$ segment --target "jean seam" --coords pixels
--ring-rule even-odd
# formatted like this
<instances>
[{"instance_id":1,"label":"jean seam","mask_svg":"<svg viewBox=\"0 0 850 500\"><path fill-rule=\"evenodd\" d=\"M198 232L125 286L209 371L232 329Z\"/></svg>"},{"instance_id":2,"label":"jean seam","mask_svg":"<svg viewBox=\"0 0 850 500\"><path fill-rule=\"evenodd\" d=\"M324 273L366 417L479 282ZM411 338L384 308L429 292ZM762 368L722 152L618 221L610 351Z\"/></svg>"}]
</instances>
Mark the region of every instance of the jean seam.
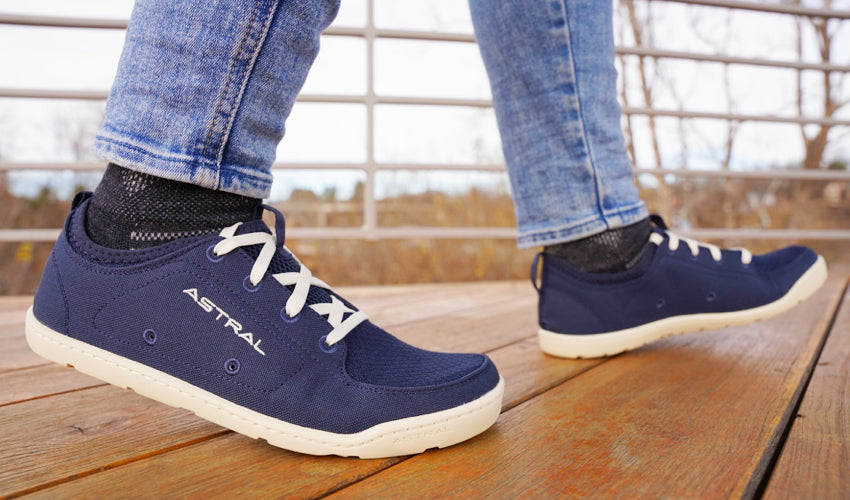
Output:
<instances>
[{"instance_id":1,"label":"jean seam","mask_svg":"<svg viewBox=\"0 0 850 500\"><path fill-rule=\"evenodd\" d=\"M574 233L578 230L580 231L583 227L592 226L595 222L599 222L608 227L609 225L607 218L613 216L634 216L641 215L645 210L645 206L643 202L639 202L626 207L620 207L614 211L610 211L604 215L587 217L558 227L537 229L523 232L517 234L517 238L520 248L529 248L538 245L544 245L558 243L565 241L572 241L584 236L580 234L572 239L564 239L563 233Z\"/></svg>"},{"instance_id":2,"label":"jean seam","mask_svg":"<svg viewBox=\"0 0 850 500\"><path fill-rule=\"evenodd\" d=\"M229 67L226 79L216 106L213 113L212 118L204 145L200 156L206 160L208 149L215 133L221 110L228 96L228 92L233 75L241 54L246 41L250 37L250 33L256 14L259 9L260 4L256 3L253 9L246 27L245 34L240 41L236 52ZM224 142L223 131L219 138L220 142ZM217 163L217 154L215 161Z\"/></svg>"},{"instance_id":3,"label":"jean seam","mask_svg":"<svg viewBox=\"0 0 850 500\"><path fill-rule=\"evenodd\" d=\"M201 155L206 160L208 150L215 146L216 152L213 165L220 166L229 135L249 78L270 26L278 2L270 2L268 14L262 25L258 26L256 21L263 2L256 3L250 15L246 27L245 34L240 41L233 58L213 116ZM240 82L237 93L232 91L239 66L243 66L239 78ZM246 52L246 45L252 41L254 46L250 51L250 56L246 61L243 56ZM225 122L219 125L222 120L222 113L227 110ZM259 37L254 33L259 29ZM218 177L215 182L220 182Z\"/></svg>"},{"instance_id":4,"label":"jean seam","mask_svg":"<svg viewBox=\"0 0 850 500\"><path fill-rule=\"evenodd\" d=\"M591 143L588 139L585 124L584 108L582 104L581 91L581 86L576 67L571 36L568 45L569 63L570 63L574 77L576 93L576 102L579 118L578 123L580 128L580 132L587 156L595 189L595 198L594 202L598 213L607 228L610 228L602 202L602 191L593 149ZM564 24L569 37L572 33L569 21L568 9L566 0L561 0L562 12L564 16Z\"/></svg>"},{"instance_id":5,"label":"jean seam","mask_svg":"<svg viewBox=\"0 0 850 500\"><path fill-rule=\"evenodd\" d=\"M190 154L176 153L171 153L165 154L151 151L150 145L128 140L125 138L116 138L111 135L113 135L102 130L96 137L96 141L114 144L118 146L134 150L137 150L155 158L170 161L193 161L198 160ZM200 163L206 167L206 158L200 157Z\"/></svg>"},{"instance_id":6,"label":"jean seam","mask_svg":"<svg viewBox=\"0 0 850 500\"><path fill-rule=\"evenodd\" d=\"M603 216L607 217L612 216L618 216L624 213L628 213L640 208L645 207L645 203L641 200L639 200L634 203L630 205L619 206L614 209L603 209Z\"/></svg>"},{"instance_id":7,"label":"jean seam","mask_svg":"<svg viewBox=\"0 0 850 500\"><path fill-rule=\"evenodd\" d=\"M241 102L252 73L263 47L274 18L279 2L273 0L267 14L257 38L257 42L247 66L244 71L242 80L236 100L236 102ZM235 106L231 113L226 127L225 136L229 136L234 124L238 110L238 106ZM226 141L222 141L217 154L217 160L219 164L223 163Z\"/></svg>"},{"instance_id":8,"label":"jean seam","mask_svg":"<svg viewBox=\"0 0 850 500\"><path fill-rule=\"evenodd\" d=\"M197 159L190 155L172 154L163 154L152 151L148 145L143 145L124 140L118 140L107 136L102 133L97 135L97 140L101 142L113 144L120 147L140 152L150 157L170 162L180 162L185 163L187 160L194 163ZM253 167L234 165L220 165L219 169L226 169L234 172L242 176L261 182L267 182L265 178L252 173ZM209 164L206 158L201 158L197 165L199 168L213 168L216 166Z\"/></svg>"}]
</instances>

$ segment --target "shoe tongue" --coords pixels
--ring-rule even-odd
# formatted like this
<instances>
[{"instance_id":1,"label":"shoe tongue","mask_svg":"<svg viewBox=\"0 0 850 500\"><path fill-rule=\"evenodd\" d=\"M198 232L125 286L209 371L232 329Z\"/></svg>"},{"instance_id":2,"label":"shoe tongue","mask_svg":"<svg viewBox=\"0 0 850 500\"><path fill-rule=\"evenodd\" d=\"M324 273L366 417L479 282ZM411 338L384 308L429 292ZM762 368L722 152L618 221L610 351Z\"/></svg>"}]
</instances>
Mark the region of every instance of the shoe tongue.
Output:
<instances>
[{"instance_id":1,"label":"shoe tongue","mask_svg":"<svg viewBox=\"0 0 850 500\"><path fill-rule=\"evenodd\" d=\"M244 222L238 227L235 233L237 235L252 233L257 232L262 232L266 233L271 234L271 231L266 224L262 219L249 220L251 221Z\"/></svg>"},{"instance_id":2,"label":"shoe tongue","mask_svg":"<svg viewBox=\"0 0 850 500\"><path fill-rule=\"evenodd\" d=\"M267 270L267 274L276 274L290 272L300 272L301 266L294 256L282 247L277 249ZM258 232L272 233L262 219L245 222L237 228L236 235ZM311 305L319 303L326 303L331 301L331 296L325 289L313 286L311 286L307 298L307 305ZM256 259L259 255L263 245L259 244L240 248L247 253L252 259ZM292 291L295 286L288 286L287 288Z\"/></svg>"}]
</instances>

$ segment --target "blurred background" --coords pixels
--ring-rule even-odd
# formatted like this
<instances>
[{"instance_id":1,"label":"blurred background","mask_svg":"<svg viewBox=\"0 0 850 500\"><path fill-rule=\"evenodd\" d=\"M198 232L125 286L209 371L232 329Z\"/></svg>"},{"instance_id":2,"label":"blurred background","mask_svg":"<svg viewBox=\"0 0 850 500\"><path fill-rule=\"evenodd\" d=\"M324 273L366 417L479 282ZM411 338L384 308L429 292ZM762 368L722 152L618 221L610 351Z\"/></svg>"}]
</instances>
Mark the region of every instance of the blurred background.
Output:
<instances>
[{"instance_id":1,"label":"blurred background","mask_svg":"<svg viewBox=\"0 0 850 500\"><path fill-rule=\"evenodd\" d=\"M513 209L486 77L474 40L466 2L455 0L343 0L339 17L323 38L323 49L288 122L286 136L278 149L271 202L287 214L287 245L321 278L334 285L513 279L526 279L533 250L516 250ZM622 123L640 191L652 210L665 216L678 232L725 245L745 245L758 252L795 241L813 246L839 267L850 260L850 1L621 0L614 2ZM104 113L105 101L120 54L132 0L0 0L0 294L31 294L76 190L95 187L105 165L92 155L90 146Z\"/></svg>"}]
</instances>

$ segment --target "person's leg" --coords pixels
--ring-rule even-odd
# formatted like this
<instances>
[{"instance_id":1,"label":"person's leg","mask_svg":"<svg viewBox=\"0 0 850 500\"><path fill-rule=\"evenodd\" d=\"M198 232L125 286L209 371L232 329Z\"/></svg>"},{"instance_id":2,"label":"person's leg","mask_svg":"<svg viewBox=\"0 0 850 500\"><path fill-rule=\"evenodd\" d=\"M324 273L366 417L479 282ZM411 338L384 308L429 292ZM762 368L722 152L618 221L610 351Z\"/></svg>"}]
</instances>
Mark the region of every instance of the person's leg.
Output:
<instances>
[{"instance_id":1,"label":"person's leg","mask_svg":"<svg viewBox=\"0 0 850 500\"><path fill-rule=\"evenodd\" d=\"M620 109L617 101L611 1L575 1L509 2L493 0L470 0L475 32L490 79L494 104L515 203L520 248L545 245L561 249L564 257L586 269L597 270L620 267L645 244L649 234L646 209L634 185L631 162L626 152L620 126ZM556 245L586 239L581 245ZM622 228L644 220L631 231ZM587 254L596 255L594 260L582 259ZM606 232L604 237L586 238Z\"/></svg>"},{"instance_id":2,"label":"person's leg","mask_svg":"<svg viewBox=\"0 0 850 500\"><path fill-rule=\"evenodd\" d=\"M616 100L611 0L549 0L531 3L509 0L470 0L475 31L488 74L516 208L520 247L545 245L544 252L532 265L532 279L537 286L538 263L542 259L539 311L541 349L548 353L565 357L590 357L614 354L668 335L757 320L784 311L814 292L826 277L825 261L809 249L794 247L757 257L744 250L726 250L675 236L657 218L651 223L633 182L633 174L620 129L620 109Z\"/></svg>"},{"instance_id":3,"label":"person's leg","mask_svg":"<svg viewBox=\"0 0 850 500\"><path fill-rule=\"evenodd\" d=\"M369 457L406 455L463 441L487 429L499 415L504 385L494 364L485 355L428 352L405 344L369 322L367 316L319 281L285 248L283 215L258 201L268 193L273 155L295 96L318 49L319 34L336 12L337 1L295 0L139 0L132 18L124 54L96 148L115 165L109 168L95 194L79 194L49 260L25 323L30 348L48 359L172 405L187 408L206 419L277 446L306 453ZM275 214L275 225L270 229L262 220L262 208Z\"/></svg>"},{"instance_id":4,"label":"person's leg","mask_svg":"<svg viewBox=\"0 0 850 500\"><path fill-rule=\"evenodd\" d=\"M146 247L177 237L218 229L246 218L269 192L276 147L284 133L284 123L319 49L319 34L333 19L339 7L338 0L299 2L216 0L210 2L157 0L139 0L134 8L116 78L108 100L105 120L95 142L95 151L111 164L97 190L88 214L90 234L98 242L114 248Z\"/></svg>"}]
</instances>

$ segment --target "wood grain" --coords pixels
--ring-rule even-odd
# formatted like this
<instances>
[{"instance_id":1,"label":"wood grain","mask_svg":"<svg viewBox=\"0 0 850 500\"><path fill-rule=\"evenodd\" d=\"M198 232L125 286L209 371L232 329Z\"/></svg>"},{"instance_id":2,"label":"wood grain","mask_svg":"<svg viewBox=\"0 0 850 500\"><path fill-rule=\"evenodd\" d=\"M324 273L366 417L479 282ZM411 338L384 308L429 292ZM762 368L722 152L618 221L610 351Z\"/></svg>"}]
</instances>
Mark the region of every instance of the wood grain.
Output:
<instances>
[{"instance_id":1,"label":"wood grain","mask_svg":"<svg viewBox=\"0 0 850 500\"><path fill-rule=\"evenodd\" d=\"M87 428L85 424L66 425L65 421L82 412L84 421L108 410L114 421L127 422L139 418L144 425L152 425L161 412L176 420L172 422L177 428L202 429L206 431L176 440L175 446L219 432L220 428L204 422L190 414L155 403L112 387L104 387L47 397L48 395L100 384L97 380L56 365L44 365L33 368L13 371L1 375L4 391L2 400L9 403L37 397L41 399L13 405L7 408L6 419L0 412L0 427L8 435L22 435L22 427L14 425L15 414L24 423L32 413L44 413L35 423L39 434L65 436L68 428ZM80 439L71 431L72 440L61 442L60 447L26 448L26 461L0 455L0 463L14 463L0 479L16 491L86 475L93 471L135 458L139 454L155 455L166 448L157 440L147 443L142 435L123 425L98 426L104 441L95 443ZM472 331L474 324L488 318L491 326L498 324L502 316L517 315L523 310L523 317L530 318L534 301L512 301L517 288L515 283L473 284L447 287L427 286L428 294L423 295L401 290L402 300L397 300L387 308L402 330L406 321L412 321L414 332L422 332L424 318L435 317L442 323L461 321L468 325L460 330ZM348 465L337 479L342 485L374 470L374 464L362 469ZM434 334L433 324L426 322L433 346L447 350L457 343L454 337ZM510 386L509 394L533 391L535 378L527 376L515 378L528 388L517 385ZM228 443L235 443L226 456L240 456L240 450L253 440L235 436L226 439ZM250 448L262 450L260 458L270 449L279 455L286 452L262 444ZM304 455L290 454L289 469L304 461ZM316 494L322 493L328 484L326 480L315 482ZM149 406L159 409L147 418L139 408ZM526 346L523 355L537 358L541 354ZM22 323L11 339L23 342ZM119 494L128 482L118 480L119 490L112 490ZM554 383L569 375L553 374ZM246 464L258 458L250 454L245 457ZM5 449L16 449L12 437ZM63 467L50 467L54 461L63 461ZM62 460L63 454L80 460ZM108 394L117 394L122 397L109 399ZM221 456L214 447L211 456ZM329 460L325 458L305 457L312 460ZM23 343L24 354L29 352ZM80 484L89 484L85 479Z\"/></svg>"},{"instance_id":2,"label":"wood grain","mask_svg":"<svg viewBox=\"0 0 850 500\"><path fill-rule=\"evenodd\" d=\"M536 295L509 296L505 299L476 307L449 312L434 311L430 317L390 328L391 332L404 341L425 349L456 352L485 352L537 334Z\"/></svg>"},{"instance_id":3,"label":"wood grain","mask_svg":"<svg viewBox=\"0 0 850 500\"><path fill-rule=\"evenodd\" d=\"M420 294L404 291L396 296L382 295L378 298L368 299L350 299L356 306L368 314L372 322L391 331L398 325L429 319L447 314L476 309L498 302L503 302L520 295L528 298L537 297L530 285L516 282L488 282L486 283L468 283L439 287L432 285L416 285L416 290L423 289Z\"/></svg>"},{"instance_id":4,"label":"wood grain","mask_svg":"<svg viewBox=\"0 0 850 500\"><path fill-rule=\"evenodd\" d=\"M55 364L47 364L13 371L0 375L2 383L2 390L0 390L0 406L41 397L46 397L65 392L104 385L106 383L72 369Z\"/></svg>"},{"instance_id":5,"label":"wood grain","mask_svg":"<svg viewBox=\"0 0 850 500\"><path fill-rule=\"evenodd\" d=\"M45 498L86 499L95 494L100 498L140 498L160 499L166 496L172 498L312 498L327 494L344 485L365 477L399 462L401 458L369 460L363 460L335 457L312 457L286 451L234 433L229 433L210 440L65 483L40 491L26 498Z\"/></svg>"},{"instance_id":6,"label":"wood grain","mask_svg":"<svg viewBox=\"0 0 850 500\"><path fill-rule=\"evenodd\" d=\"M765 499L796 499L800 498L839 499L850 498L850 292L848 292L816 366L806 393L765 493Z\"/></svg>"},{"instance_id":7,"label":"wood grain","mask_svg":"<svg viewBox=\"0 0 850 500\"><path fill-rule=\"evenodd\" d=\"M0 407L0 472L0 496L26 490L39 485L91 473L102 467L143 456L221 432L221 428L198 418L187 411L173 408L140 396L130 391L111 386L103 386Z\"/></svg>"},{"instance_id":8,"label":"wood grain","mask_svg":"<svg viewBox=\"0 0 850 500\"><path fill-rule=\"evenodd\" d=\"M504 413L494 428L464 446L426 452L339 491L333 498L478 497L488 496L538 498L573 497L720 498L741 496L755 476L765 454L771 454L792 398L824 334L835 307L840 282L831 281L802 307L760 324L669 339L610 360Z\"/></svg>"},{"instance_id":9,"label":"wood grain","mask_svg":"<svg viewBox=\"0 0 850 500\"><path fill-rule=\"evenodd\" d=\"M41 365L46 365L47 361L33 353L28 347L24 338L24 325L25 311L32 303L32 297L4 297L0 298L0 377L3 372ZM4 390L2 383L0 383L0 391Z\"/></svg>"},{"instance_id":10,"label":"wood grain","mask_svg":"<svg viewBox=\"0 0 850 500\"><path fill-rule=\"evenodd\" d=\"M22 318L21 313L32 304L33 297L29 295L24 295L22 296L3 296L0 300L0 325L4 325L4 320L7 316L7 313L11 313L11 316Z\"/></svg>"},{"instance_id":11,"label":"wood grain","mask_svg":"<svg viewBox=\"0 0 850 500\"><path fill-rule=\"evenodd\" d=\"M375 318L404 340L429 349L488 352L507 381L503 415L492 429L462 445L401 459L364 460L298 455L225 430L191 415L108 385L79 389L97 381L58 366L46 365L36 356L28 360L21 317L29 303L24 297L8 308L0 298L0 342L18 342L22 363L0 352L0 399L11 402L0 408L0 496L28 491L36 498L136 497L140 498L183 497L418 497L552 497L557 496L738 497L760 481L766 459L773 456L792 404L839 301L843 281L830 281L815 297L787 314L760 324L669 339L612 359L572 361L541 355L536 344L536 294L524 283L359 287L341 292ZM840 344L835 355L840 390L847 392L846 344ZM847 417L846 403L838 409L829 388L820 404ZM837 460L835 454L807 451L801 461ZM798 498L815 489L788 490L772 483L768 492L792 491ZM823 356L836 341L832 336Z\"/></svg>"},{"instance_id":12,"label":"wood grain","mask_svg":"<svg viewBox=\"0 0 850 500\"><path fill-rule=\"evenodd\" d=\"M85 498L95 492L104 497L157 498L165 491L176 497L231 498L239 494L260 498L275 498L286 497L311 498L323 496L399 463L404 459L361 460L332 457L315 457L288 452L245 437L230 433L224 436L118 467L39 491L35 498ZM564 361L542 355L536 347L536 338L508 346L490 354L507 380L505 403L508 408L532 397L540 388L553 386L605 360ZM144 478L156 478L154 487ZM224 477L222 470L229 471Z\"/></svg>"},{"instance_id":13,"label":"wood grain","mask_svg":"<svg viewBox=\"0 0 850 500\"><path fill-rule=\"evenodd\" d=\"M23 327L21 327L18 336L8 338L0 337L0 377L4 376L5 372L47 364L50 363L30 350L23 335Z\"/></svg>"}]
</instances>

